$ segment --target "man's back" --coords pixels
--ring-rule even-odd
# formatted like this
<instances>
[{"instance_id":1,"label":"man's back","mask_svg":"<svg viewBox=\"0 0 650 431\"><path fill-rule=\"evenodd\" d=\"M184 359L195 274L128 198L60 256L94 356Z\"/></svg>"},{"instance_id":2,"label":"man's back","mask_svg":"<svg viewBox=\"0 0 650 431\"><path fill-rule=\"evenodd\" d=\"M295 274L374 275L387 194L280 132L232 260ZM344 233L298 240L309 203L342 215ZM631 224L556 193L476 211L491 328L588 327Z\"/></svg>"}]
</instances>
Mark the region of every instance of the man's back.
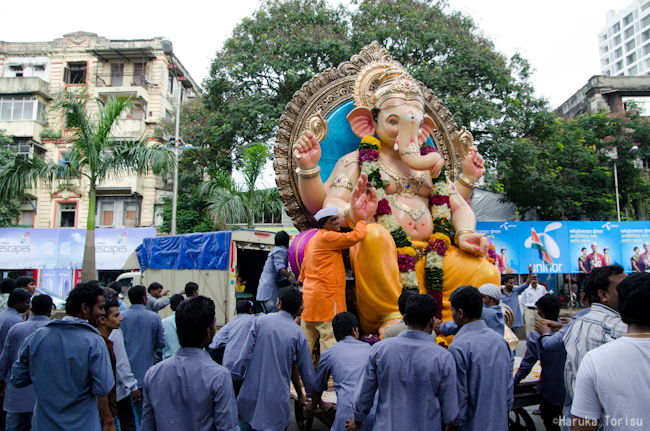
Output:
<instances>
[{"instance_id":1,"label":"man's back","mask_svg":"<svg viewBox=\"0 0 650 431\"><path fill-rule=\"evenodd\" d=\"M332 430L344 430L346 420L352 417L352 402L353 394L371 350L371 345L355 339L351 336L347 336L323 353L320 357L314 389L320 392L327 390L329 374L333 377L337 397L336 414ZM370 412L363 429L372 429L374 421L374 411Z\"/></svg>"},{"instance_id":2,"label":"man's back","mask_svg":"<svg viewBox=\"0 0 650 431\"><path fill-rule=\"evenodd\" d=\"M33 383L37 399L32 423L34 431L88 431L101 429L96 396L106 396L114 386L115 382L106 345L100 334L84 320L71 318L69 320L53 321L27 338L20 351L19 360L13 365L11 383L19 389Z\"/></svg>"},{"instance_id":3,"label":"man's back","mask_svg":"<svg viewBox=\"0 0 650 431\"><path fill-rule=\"evenodd\" d=\"M121 313L123 320L121 327L124 337L124 343L133 374L138 382L138 387L141 388L145 373L150 367L154 365L154 350L165 348L165 337L161 319L158 314L145 309L145 305L135 304L128 309Z\"/></svg>"},{"instance_id":4,"label":"man's back","mask_svg":"<svg viewBox=\"0 0 650 431\"><path fill-rule=\"evenodd\" d=\"M243 314L238 319L233 319L231 328L229 330L228 336L229 338L226 344L223 357L223 366L230 370L238 359L245 344L252 325L256 317L255 315L247 314Z\"/></svg>"},{"instance_id":5,"label":"man's back","mask_svg":"<svg viewBox=\"0 0 650 431\"><path fill-rule=\"evenodd\" d=\"M179 347L180 349L180 345L176 328L175 313L174 311L170 316L162 320L162 324L165 336L165 346L162 351L162 359L164 360L172 356Z\"/></svg>"},{"instance_id":6,"label":"man's back","mask_svg":"<svg viewBox=\"0 0 650 431\"><path fill-rule=\"evenodd\" d=\"M277 285L284 277L279 274L280 270L288 267L288 251L286 247L282 246L275 246L269 253L259 280L259 284L255 300L260 301L275 300L277 297L278 289Z\"/></svg>"},{"instance_id":7,"label":"man's back","mask_svg":"<svg viewBox=\"0 0 650 431\"><path fill-rule=\"evenodd\" d=\"M0 379L8 381L11 376L11 370L12 366L17 359L24 340L38 329L50 323L50 318L45 316L32 315L28 321L16 324L9 330L2 353L0 357ZM33 412L36 400L36 396L33 385L28 386L20 389L7 382L5 387L4 402L4 410L8 412L17 413L29 413Z\"/></svg>"},{"instance_id":8,"label":"man's back","mask_svg":"<svg viewBox=\"0 0 650 431\"><path fill-rule=\"evenodd\" d=\"M0 349L4 346L4 342L11 327L18 323L24 322L22 316L14 308L8 307L0 313Z\"/></svg>"},{"instance_id":9,"label":"man's back","mask_svg":"<svg viewBox=\"0 0 650 431\"><path fill-rule=\"evenodd\" d=\"M636 430L647 429L650 422L650 411L647 407L648 403L648 388L650 388L650 339L646 338L623 337L592 350L585 355L579 369L571 413L579 418L590 419L600 419L604 430Z\"/></svg>"},{"instance_id":10,"label":"man's back","mask_svg":"<svg viewBox=\"0 0 650 431\"><path fill-rule=\"evenodd\" d=\"M442 430L444 425L451 423L458 413L455 364L452 355L437 344L430 334L421 331L405 330L396 337L374 344L354 393L352 406L355 419L365 419L373 403L376 390L380 391L373 430L377 431L390 430L396 431L427 430L435 431Z\"/></svg>"},{"instance_id":11,"label":"man's back","mask_svg":"<svg viewBox=\"0 0 650 431\"><path fill-rule=\"evenodd\" d=\"M303 384L307 393L311 392L314 378L314 370L305 335L293 319L292 315L285 311L260 316L255 319L239 358L232 367L231 374L234 380L244 380L237 401L239 415L255 429L264 430L285 430L288 425L290 416L290 389L289 385L293 361L297 361Z\"/></svg>"},{"instance_id":12,"label":"man's back","mask_svg":"<svg viewBox=\"0 0 650 431\"><path fill-rule=\"evenodd\" d=\"M464 430L508 430L508 412L512 406L514 385L512 375L513 370L514 356L506 341L487 326L484 321L478 320L464 325L458 332L448 350L455 358L458 383L458 394L459 410L458 417L453 424L460 427Z\"/></svg>"},{"instance_id":13,"label":"man's back","mask_svg":"<svg viewBox=\"0 0 650 431\"><path fill-rule=\"evenodd\" d=\"M592 304L590 312L575 320L563 338L567 356L564 373L564 379L568 396L573 398L575 379L582 360L588 352L606 343L624 336L627 331L627 326L622 320L618 311L601 304Z\"/></svg>"},{"instance_id":14,"label":"man's back","mask_svg":"<svg viewBox=\"0 0 650 431\"><path fill-rule=\"evenodd\" d=\"M224 368L213 361L207 352L198 348L185 348L181 347L168 359L156 365L147 371L144 381L144 398L142 431L206 431L213 430L238 431L236 401L229 372Z\"/></svg>"}]
</instances>

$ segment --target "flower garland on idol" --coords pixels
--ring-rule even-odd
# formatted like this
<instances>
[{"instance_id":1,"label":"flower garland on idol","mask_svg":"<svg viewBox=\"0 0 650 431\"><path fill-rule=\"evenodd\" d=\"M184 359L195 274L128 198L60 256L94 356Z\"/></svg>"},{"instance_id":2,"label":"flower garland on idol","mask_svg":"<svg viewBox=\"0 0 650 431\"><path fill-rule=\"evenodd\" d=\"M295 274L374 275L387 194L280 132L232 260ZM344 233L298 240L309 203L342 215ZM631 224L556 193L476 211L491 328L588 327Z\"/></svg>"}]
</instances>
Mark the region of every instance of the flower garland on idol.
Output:
<instances>
[{"instance_id":1,"label":"flower garland on idol","mask_svg":"<svg viewBox=\"0 0 650 431\"><path fill-rule=\"evenodd\" d=\"M378 197L378 206L375 216L377 222L388 230L395 242L397 249L400 282L403 290L410 290L419 291L419 285L415 271L416 253L411 240L394 217L385 192L385 186L390 182L382 180L378 161L381 144L377 138L370 136L366 136L361 141L359 148L359 158L361 165L361 171L367 173L369 182L376 188ZM443 263L446 252L451 243L450 237L452 228L449 196L447 188L447 179L443 169L438 178L434 179L429 204L434 225L433 234L429 237L425 261L425 282L427 292L435 298L438 304L436 317L440 318L442 310ZM425 144L420 151L422 155L437 151L433 146Z\"/></svg>"}]
</instances>

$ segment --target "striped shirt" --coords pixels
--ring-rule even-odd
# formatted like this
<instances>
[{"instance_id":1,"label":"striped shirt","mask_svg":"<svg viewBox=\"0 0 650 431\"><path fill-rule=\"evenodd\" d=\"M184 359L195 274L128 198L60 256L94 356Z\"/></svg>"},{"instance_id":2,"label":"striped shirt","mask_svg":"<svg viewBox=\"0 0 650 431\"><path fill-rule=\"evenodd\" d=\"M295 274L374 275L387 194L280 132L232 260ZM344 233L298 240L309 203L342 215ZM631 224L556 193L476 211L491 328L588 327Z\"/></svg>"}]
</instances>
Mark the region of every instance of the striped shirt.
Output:
<instances>
[{"instance_id":1,"label":"striped shirt","mask_svg":"<svg viewBox=\"0 0 650 431\"><path fill-rule=\"evenodd\" d=\"M581 361L588 352L604 344L624 336L627 331L627 325L622 320L618 311L602 304L593 304L589 313L574 320L564 337L564 343L567 355L564 373L564 380L568 395L573 399L576 377Z\"/></svg>"}]
</instances>

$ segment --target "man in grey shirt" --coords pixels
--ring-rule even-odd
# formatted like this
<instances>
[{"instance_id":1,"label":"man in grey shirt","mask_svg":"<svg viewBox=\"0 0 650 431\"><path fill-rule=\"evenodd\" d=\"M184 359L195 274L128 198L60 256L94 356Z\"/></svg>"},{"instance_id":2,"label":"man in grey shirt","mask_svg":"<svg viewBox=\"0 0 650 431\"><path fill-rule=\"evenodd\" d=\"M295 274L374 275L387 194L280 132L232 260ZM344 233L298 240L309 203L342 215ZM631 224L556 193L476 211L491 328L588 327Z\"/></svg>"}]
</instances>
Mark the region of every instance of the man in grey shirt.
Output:
<instances>
[{"instance_id":1,"label":"man in grey shirt","mask_svg":"<svg viewBox=\"0 0 650 431\"><path fill-rule=\"evenodd\" d=\"M262 274L259 281L257 292L256 299L262 306L265 313L271 313L276 311L276 304L279 288L291 284L295 286L299 285L297 278L288 272L288 258L289 254L288 250L290 237L285 231L279 231L275 237L275 247L270 251L264 266Z\"/></svg>"},{"instance_id":2,"label":"man in grey shirt","mask_svg":"<svg viewBox=\"0 0 650 431\"><path fill-rule=\"evenodd\" d=\"M163 290L163 287L160 283L154 282L149 285L147 292L147 298L146 309L157 313L160 310L164 308L170 304L170 298L163 299L161 300L160 298L168 294L169 290Z\"/></svg>"}]
</instances>

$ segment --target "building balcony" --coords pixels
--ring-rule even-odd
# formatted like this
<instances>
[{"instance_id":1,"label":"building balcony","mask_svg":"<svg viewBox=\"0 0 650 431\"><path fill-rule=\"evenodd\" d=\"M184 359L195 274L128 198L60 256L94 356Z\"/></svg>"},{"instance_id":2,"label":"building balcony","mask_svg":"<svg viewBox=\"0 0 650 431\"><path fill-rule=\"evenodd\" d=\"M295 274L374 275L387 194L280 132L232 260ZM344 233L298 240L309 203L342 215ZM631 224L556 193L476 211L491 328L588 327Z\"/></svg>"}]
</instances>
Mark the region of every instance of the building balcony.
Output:
<instances>
[{"instance_id":1,"label":"building balcony","mask_svg":"<svg viewBox=\"0 0 650 431\"><path fill-rule=\"evenodd\" d=\"M42 124L36 121L0 121L0 129L6 130L6 135L16 137L31 138L37 142L41 142L40 134L44 128Z\"/></svg>"},{"instance_id":2,"label":"building balcony","mask_svg":"<svg viewBox=\"0 0 650 431\"><path fill-rule=\"evenodd\" d=\"M136 111L128 115L128 117L133 116L137 118L127 118L122 120L113 127L112 132L112 136L115 138L125 138L129 140L140 140L145 135L147 128L142 111Z\"/></svg>"},{"instance_id":3,"label":"building balcony","mask_svg":"<svg viewBox=\"0 0 650 431\"><path fill-rule=\"evenodd\" d=\"M140 99L149 102L149 89L153 86L147 77L143 75L127 74L96 74L94 79L95 89L100 99L105 100L108 96L125 97L130 97L133 101Z\"/></svg>"},{"instance_id":4,"label":"building balcony","mask_svg":"<svg viewBox=\"0 0 650 431\"><path fill-rule=\"evenodd\" d=\"M49 94L49 84L40 78L36 77L10 77L8 78L0 78L0 95L37 94L46 99L51 101L51 97Z\"/></svg>"}]
</instances>

